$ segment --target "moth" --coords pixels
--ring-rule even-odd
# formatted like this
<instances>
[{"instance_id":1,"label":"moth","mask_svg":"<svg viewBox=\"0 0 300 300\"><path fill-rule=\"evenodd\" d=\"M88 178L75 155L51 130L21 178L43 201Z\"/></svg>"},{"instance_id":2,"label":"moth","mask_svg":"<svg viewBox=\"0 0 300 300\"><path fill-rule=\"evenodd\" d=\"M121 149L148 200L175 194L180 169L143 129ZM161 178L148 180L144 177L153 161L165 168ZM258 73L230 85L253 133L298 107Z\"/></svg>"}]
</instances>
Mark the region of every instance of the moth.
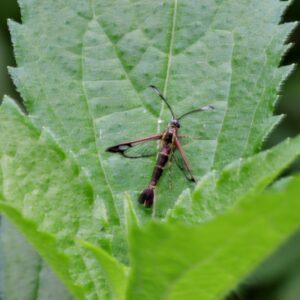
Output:
<instances>
[{"instance_id":1,"label":"moth","mask_svg":"<svg viewBox=\"0 0 300 300\"><path fill-rule=\"evenodd\" d=\"M139 203L143 204L147 208L152 207L155 195L155 189L163 173L164 169L168 162L174 160L177 165L184 174L187 179L192 182L196 182L195 178L192 173L191 168L188 162L187 158L180 141L183 136L179 135L180 121L187 116L193 113L215 109L211 104L185 113L178 117L176 117L172 108L166 99L157 87L153 85L149 86L156 92L161 99L167 106L171 114L172 118L167 127L163 132L138 139L121 143L110 147L106 149L107 152L118 153L127 158L133 158L148 157L154 154L140 153L132 150L139 147L142 145L146 145L150 142L156 141L160 141L160 149L157 155L156 163L149 183L145 189L143 190L138 199Z\"/></svg>"}]
</instances>

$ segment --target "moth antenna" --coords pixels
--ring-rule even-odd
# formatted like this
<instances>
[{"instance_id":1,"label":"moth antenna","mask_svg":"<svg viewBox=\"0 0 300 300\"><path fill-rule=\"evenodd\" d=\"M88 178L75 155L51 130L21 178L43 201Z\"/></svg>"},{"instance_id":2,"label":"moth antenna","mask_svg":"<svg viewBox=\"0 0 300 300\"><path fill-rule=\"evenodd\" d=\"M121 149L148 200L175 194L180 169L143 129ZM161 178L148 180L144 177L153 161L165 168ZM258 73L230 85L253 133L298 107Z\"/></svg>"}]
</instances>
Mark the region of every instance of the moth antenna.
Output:
<instances>
[{"instance_id":1,"label":"moth antenna","mask_svg":"<svg viewBox=\"0 0 300 300\"><path fill-rule=\"evenodd\" d=\"M165 102L169 110L170 111L173 118L174 119L176 119L175 115L170 105L166 99L157 87L153 85L148 86L153 89L158 95L162 100L163 101Z\"/></svg>"},{"instance_id":2,"label":"moth antenna","mask_svg":"<svg viewBox=\"0 0 300 300\"><path fill-rule=\"evenodd\" d=\"M202 107L201 108L190 111L186 113L185 113L178 118L176 119L179 120L188 115L194 113L204 111L215 110L215 107L211 105L207 105Z\"/></svg>"}]
</instances>

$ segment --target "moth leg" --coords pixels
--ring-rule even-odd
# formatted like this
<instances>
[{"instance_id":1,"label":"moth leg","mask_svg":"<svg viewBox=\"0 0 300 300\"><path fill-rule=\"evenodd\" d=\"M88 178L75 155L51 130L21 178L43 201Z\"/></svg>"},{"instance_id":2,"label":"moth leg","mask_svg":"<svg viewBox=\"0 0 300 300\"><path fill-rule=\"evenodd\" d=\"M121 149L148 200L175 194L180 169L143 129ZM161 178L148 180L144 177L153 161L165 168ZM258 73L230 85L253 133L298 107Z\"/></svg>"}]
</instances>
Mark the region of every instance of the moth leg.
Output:
<instances>
[{"instance_id":1,"label":"moth leg","mask_svg":"<svg viewBox=\"0 0 300 300\"><path fill-rule=\"evenodd\" d=\"M177 139L176 137L175 142L176 147L180 154L183 160L184 166L187 171L190 175L191 177L191 181L196 182L196 180L193 175L191 169L187 160L187 158L184 151L178 138Z\"/></svg>"}]
</instances>

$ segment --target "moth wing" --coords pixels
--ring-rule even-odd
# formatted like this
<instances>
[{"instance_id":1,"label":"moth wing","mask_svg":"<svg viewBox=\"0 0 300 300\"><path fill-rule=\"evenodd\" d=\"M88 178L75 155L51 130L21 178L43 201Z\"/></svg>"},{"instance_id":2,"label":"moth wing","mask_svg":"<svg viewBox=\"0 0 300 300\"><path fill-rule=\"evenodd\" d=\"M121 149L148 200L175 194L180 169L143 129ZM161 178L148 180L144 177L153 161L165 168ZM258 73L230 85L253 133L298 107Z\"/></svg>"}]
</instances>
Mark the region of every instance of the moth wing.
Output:
<instances>
[{"instance_id":1,"label":"moth wing","mask_svg":"<svg viewBox=\"0 0 300 300\"><path fill-rule=\"evenodd\" d=\"M118 153L127 158L142 158L154 156L157 154L157 141L161 139L162 138L162 134L157 134L151 136L132 141L126 142L112 146L106 149L107 152Z\"/></svg>"}]
</instances>

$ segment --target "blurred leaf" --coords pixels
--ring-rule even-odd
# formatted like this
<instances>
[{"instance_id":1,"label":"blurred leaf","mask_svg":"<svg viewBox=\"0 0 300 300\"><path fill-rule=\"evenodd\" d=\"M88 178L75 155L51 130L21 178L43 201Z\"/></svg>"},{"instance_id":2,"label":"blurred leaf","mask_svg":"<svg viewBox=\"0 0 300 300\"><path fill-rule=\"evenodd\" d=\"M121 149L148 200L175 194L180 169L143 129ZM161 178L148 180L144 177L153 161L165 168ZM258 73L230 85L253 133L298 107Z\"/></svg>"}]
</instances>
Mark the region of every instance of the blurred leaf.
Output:
<instances>
[{"instance_id":1,"label":"blurred leaf","mask_svg":"<svg viewBox=\"0 0 300 300\"><path fill-rule=\"evenodd\" d=\"M125 295L127 284L128 271L128 267L122 264L102 249L84 241L79 241L80 244L94 255L101 266L105 272L108 282L111 286L111 290L115 297L115 299L121 300L125 299Z\"/></svg>"},{"instance_id":2,"label":"blurred leaf","mask_svg":"<svg viewBox=\"0 0 300 300\"><path fill-rule=\"evenodd\" d=\"M56 278L49 268L18 231L3 217L1 218L0 245L0 260L1 294L1 299L6 300L18 299L27 300L52 300L50 299L69 300L72 298L61 283Z\"/></svg>"},{"instance_id":3,"label":"blurred leaf","mask_svg":"<svg viewBox=\"0 0 300 300\"><path fill-rule=\"evenodd\" d=\"M67 157L55 143L46 131L41 132L32 126L29 118L22 116L11 100L6 99L0 109L0 139L7 142L0 144L1 181L0 190L0 208L3 212L30 241L47 262L55 271L77 299L86 299L97 296L103 300L107 294L107 289L102 279L101 269L95 267L94 262L82 253L74 243L74 237L79 238L107 247L108 233L106 239L101 239L106 231L106 224L101 222L101 206L97 198L93 198L93 190L86 178L72 159ZM102 235L97 234L102 229Z\"/></svg>"},{"instance_id":4,"label":"blurred leaf","mask_svg":"<svg viewBox=\"0 0 300 300\"><path fill-rule=\"evenodd\" d=\"M300 255L299 251L300 243L300 231L298 230L289 240L272 255L260 265L259 265L257 269L243 280L233 292L240 296L239 300L253 299L258 300L287 300L287 299L291 300L299 298L294 294L298 294L298 289L294 284L300 280L300 274L299 270L300 264ZM228 296L228 300L232 300L237 298ZM294 295L294 297L295 298L291 298L287 295Z\"/></svg>"},{"instance_id":5,"label":"blurred leaf","mask_svg":"<svg viewBox=\"0 0 300 300\"><path fill-rule=\"evenodd\" d=\"M193 192L186 191L182 194L174 208L169 213L168 220L180 220L189 223L196 223L203 222L214 217L215 215L223 213L229 207L233 206L239 200L249 194L259 193L264 189L286 168L300 155L300 135L296 138L290 139L269 150L265 151L243 160L241 159L232 163L227 166L219 173L213 172L202 178Z\"/></svg>"},{"instance_id":6,"label":"blurred leaf","mask_svg":"<svg viewBox=\"0 0 300 300\"><path fill-rule=\"evenodd\" d=\"M104 271L106 275L107 280L110 286L112 294L119 300L126 299L126 291L128 283L128 276L129 268L121 263L102 249L90 243L83 241L79 241L79 243L93 254L97 260L99 264ZM125 207L125 211L126 219L125 223L128 234L130 233L132 228L135 228L139 226L137 217L133 208L132 200L128 194L126 194L124 203Z\"/></svg>"},{"instance_id":7,"label":"blurred leaf","mask_svg":"<svg viewBox=\"0 0 300 300\"><path fill-rule=\"evenodd\" d=\"M292 233L299 226L300 216L300 178L296 178L289 183L283 191L269 192L253 198L249 197L240 202L236 207L224 215L202 225L187 226L166 223L160 224L153 223L141 229L136 229L131 232L130 239L130 245L132 265L132 270L128 295L128 299L159 299L178 300L182 299L197 300L219 299L227 293L244 276L268 255L274 251L273 249L285 241L286 237Z\"/></svg>"}]
</instances>

